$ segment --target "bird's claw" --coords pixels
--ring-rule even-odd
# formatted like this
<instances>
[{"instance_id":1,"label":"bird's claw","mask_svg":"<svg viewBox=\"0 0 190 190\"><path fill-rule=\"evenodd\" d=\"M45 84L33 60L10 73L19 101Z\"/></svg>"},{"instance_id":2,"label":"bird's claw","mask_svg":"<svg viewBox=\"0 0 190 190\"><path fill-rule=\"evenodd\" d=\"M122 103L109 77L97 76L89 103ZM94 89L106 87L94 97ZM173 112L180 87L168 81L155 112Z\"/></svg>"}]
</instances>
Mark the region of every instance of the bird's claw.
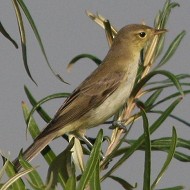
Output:
<instances>
[{"instance_id":1,"label":"bird's claw","mask_svg":"<svg viewBox=\"0 0 190 190\"><path fill-rule=\"evenodd\" d=\"M126 127L124 123L125 122L119 121L113 121L112 125L115 129L115 127L119 127L119 129L123 129L125 133L127 131Z\"/></svg>"}]
</instances>

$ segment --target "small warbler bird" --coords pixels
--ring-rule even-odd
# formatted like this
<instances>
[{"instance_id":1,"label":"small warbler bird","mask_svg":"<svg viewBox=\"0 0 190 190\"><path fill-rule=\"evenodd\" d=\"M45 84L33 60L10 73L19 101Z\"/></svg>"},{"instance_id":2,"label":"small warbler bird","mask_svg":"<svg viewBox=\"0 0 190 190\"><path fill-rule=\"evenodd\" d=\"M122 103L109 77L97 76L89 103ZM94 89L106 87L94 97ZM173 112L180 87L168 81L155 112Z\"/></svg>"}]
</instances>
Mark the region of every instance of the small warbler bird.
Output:
<instances>
[{"instance_id":1,"label":"small warbler bird","mask_svg":"<svg viewBox=\"0 0 190 190\"><path fill-rule=\"evenodd\" d=\"M23 153L23 158L28 161L32 160L40 152L54 139L64 134L77 134L83 135L86 129L94 127L104 122L116 113L126 102L133 88L137 72L140 55L140 51L145 47L146 43L156 35L164 33L166 29L155 29L145 25L136 24L132 24L124 27L119 31L114 39L110 49L99 67L95 70L74 90L69 98L68 97L57 112L52 120L28 148ZM21 166L17 158L14 162L15 167L18 171L21 167Z\"/></svg>"}]
</instances>

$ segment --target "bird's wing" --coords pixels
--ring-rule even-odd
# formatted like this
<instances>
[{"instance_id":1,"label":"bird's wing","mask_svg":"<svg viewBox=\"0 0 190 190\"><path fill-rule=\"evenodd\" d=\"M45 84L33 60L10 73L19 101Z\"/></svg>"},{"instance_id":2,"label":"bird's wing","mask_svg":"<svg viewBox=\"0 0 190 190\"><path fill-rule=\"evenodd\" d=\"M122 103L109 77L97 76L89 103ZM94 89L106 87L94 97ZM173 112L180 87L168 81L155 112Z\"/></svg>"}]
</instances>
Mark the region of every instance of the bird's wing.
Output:
<instances>
[{"instance_id":1,"label":"bird's wing","mask_svg":"<svg viewBox=\"0 0 190 190\"><path fill-rule=\"evenodd\" d=\"M66 125L70 123L79 119L80 119L80 117L84 115L92 109L103 103L118 87L125 73L123 72L116 72L114 73L110 73L102 77L101 80L87 83L82 83L71 95L64 103L62 107L58 110L55 116L48 126L44 129L43 133L39 136L43 136L53 132L59 131L61 129Z\"/></svg>"}]
</instances>

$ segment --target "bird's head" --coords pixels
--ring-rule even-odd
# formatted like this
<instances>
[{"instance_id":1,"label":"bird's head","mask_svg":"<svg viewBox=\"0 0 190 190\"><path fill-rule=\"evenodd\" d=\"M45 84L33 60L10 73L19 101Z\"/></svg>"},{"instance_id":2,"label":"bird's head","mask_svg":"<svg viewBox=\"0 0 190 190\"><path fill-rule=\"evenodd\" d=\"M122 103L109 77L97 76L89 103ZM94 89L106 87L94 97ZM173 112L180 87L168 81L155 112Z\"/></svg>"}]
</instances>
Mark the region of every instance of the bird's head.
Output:
<instances>
[{"instance_id":1,"label":"bird's head","mask_svg":"<svg viewBox=\"0 0 190 190\"><path fill-rule=\"evenodd\" d=\"M164 29L158 29L152 28L148 26L139 24L132 24L124 27L120 30L114 40L114 41L118 41L118 42L123 44L124 43L127 47L131 46L138 49L135 50L139 50L143 49L147 42L152 39L155 35L158 35L166 32L168 30Z\"/></svg>"}]
</instances>

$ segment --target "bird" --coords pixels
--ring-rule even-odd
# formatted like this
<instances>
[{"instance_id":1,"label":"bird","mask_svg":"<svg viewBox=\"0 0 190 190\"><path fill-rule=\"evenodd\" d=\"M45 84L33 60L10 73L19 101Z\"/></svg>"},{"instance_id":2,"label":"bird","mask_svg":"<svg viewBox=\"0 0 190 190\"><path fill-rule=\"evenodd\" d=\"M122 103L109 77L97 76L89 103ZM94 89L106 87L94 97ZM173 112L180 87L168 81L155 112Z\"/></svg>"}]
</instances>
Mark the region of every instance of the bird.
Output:
<instances>
[{"instance_id":1,"label":"bird","mask_svg":"<svg viewBox=\"0 0 190 190\"><path fill-rule=\"evenodd\" d=\"M119 30L113 41L113 42L107 54L100 65L78 86L64 102L62 106L58 110L53 118L35 139L33 143L21 154L26 161L30 161L38 154L54 139L65 134L80 134L82 137L87 129L100 125L116 113L126 102L129 97L134 85L137 73L141 51L152 38L157 35L162 34L167 31L164 29L157 29L141 24L131 24L125 26ZM19 158L16 158L13 162L16 170L20 170L21 166L19 162Z\"/></svg>"}]
</instances>

